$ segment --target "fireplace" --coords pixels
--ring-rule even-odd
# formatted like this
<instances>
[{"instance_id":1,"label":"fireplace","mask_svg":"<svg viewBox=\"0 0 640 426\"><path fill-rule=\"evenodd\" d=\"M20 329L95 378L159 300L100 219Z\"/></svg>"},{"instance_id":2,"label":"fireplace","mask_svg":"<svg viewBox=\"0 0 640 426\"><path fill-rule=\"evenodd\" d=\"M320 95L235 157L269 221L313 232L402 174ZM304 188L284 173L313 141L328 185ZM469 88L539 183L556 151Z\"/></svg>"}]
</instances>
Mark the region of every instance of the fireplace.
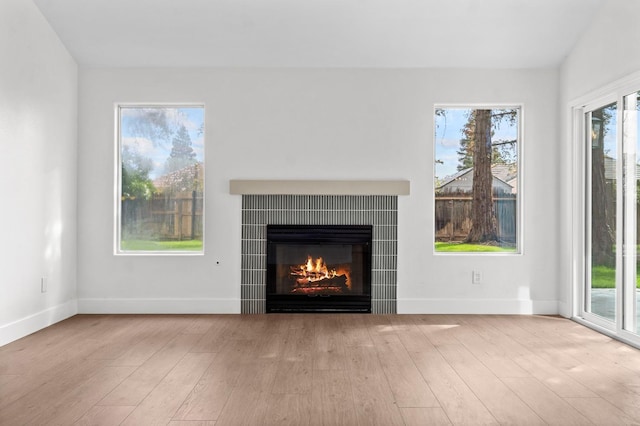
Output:
<instances>
[{"instance_id":1,"label":"fireplace","mask_svg":"<svg viewBox=\"0 0 640 426\"><path fill-rule=\"evenodd\" d=\"M372 225L267 225L266 313L279 312L371 312L371 259Z\"/></svg>"}]
</instances>

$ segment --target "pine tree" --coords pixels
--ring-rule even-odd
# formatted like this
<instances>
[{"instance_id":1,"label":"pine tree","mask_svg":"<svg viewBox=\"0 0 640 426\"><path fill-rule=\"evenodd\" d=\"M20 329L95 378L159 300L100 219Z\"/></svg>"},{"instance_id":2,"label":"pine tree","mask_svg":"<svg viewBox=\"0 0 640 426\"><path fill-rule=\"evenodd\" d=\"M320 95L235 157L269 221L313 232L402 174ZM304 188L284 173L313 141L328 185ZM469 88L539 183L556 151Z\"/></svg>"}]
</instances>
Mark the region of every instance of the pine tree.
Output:
<instances>
[{"instance_id":1,"label":"pine tree","mask_svg":"<svg viewBox=\"0 0 640 426\"><path fill-rule=\"evenodd\" d=\"M607 184L605 174L605 159L604 140L608 125L615 110L610 106L592 112L592 121L598 121L600 125L592 128L592 162L591 195L592 199L591 224L591 240L592 264L611 267L615 265L614 247L615 235L611 220L615 215L611 194L612 190L607 190Z\"/></svg>"},{"instance_id":2,"label":"pine tree","mask_svg":"<svg viewBox=\"0 0 640 426\"><path fill-rule=\"evenodd\" d=\"M169 158L167 158L165 165L165 173L170 173L196 163L196 152L193 150L192 141L186 128L183 124L172 139L172 149Z\"/></svg>"},{"instance_id":3,"label":"pine tree","mask_svg":"<svg viewBox=\"0 0 640 426\"><path fill-rule=\"evenodd\" d=\"M472 190L473 194L471 216L472 226L465 242L481 243L497 241L497 227L493 199L492 188L493 178L491 170L492 150L491 138L492 130L492 121L491 110L474 110L470 119L474 121L473 130L473 183Z\"/></svg>"},{"instance_id":4,"label":"pine tree","mask_svg":"<svg viewBox=\"0 0 640 426\"><path fill-rule=\"evenodd\" d=\"M518 139L510 140L493 141L494 132L504 120L513 125L517 123L517 109L501 109L489 110L472 110L467 122L462 130L463 138L460 143L458 171L473 167L472 203L471 214L472 227L465 241L471 243L485 243L498 242L497 225L493 199L493 181L492 164L510 164L516 161L516 151L515 145Z\"/></svg>"}]
</instances>

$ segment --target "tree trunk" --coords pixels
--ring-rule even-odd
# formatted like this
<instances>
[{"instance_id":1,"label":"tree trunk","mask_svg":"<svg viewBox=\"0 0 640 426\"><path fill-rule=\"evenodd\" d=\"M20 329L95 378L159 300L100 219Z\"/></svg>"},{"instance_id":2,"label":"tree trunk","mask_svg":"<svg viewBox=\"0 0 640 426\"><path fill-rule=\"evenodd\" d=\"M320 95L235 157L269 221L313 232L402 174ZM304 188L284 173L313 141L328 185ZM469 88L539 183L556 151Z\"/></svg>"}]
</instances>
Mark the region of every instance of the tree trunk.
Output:
<instances>
[{"instance_id":1,"label":"tree trunk","mask_svg":"<svg viewBox=\"0 0 640 426\"><path fill-rule=\"evenodd\" d=\"M474 164L472 194L472 209L471 213L472 227L465 241L471 243L497 242L497 229L494 209L492 185L493 178L491 168L492 147L491 142L491 110L474 110L475 116L474 141L473 148Z\"/></svg>"},{"instance_id":2,"label":"tree trunk","mask_svg":"<svg viewBox=\"0 0 640 426\"><path fill-rule=\"evenodd\" d=\"M615 260L613 252L613 248L614 234L609 222L612 212L614 194L608 193L605 175L604 146L603 148L604 132L604 118L602 114L602 110L597 110L592 113L594 118L599 119L602 124L598 127L599 134L593 136L597 138L598 142L592 145L592 197L591 201L592 207L592 233L591 237L592 265L614 266Z\"/></svg>"}]
</instances>

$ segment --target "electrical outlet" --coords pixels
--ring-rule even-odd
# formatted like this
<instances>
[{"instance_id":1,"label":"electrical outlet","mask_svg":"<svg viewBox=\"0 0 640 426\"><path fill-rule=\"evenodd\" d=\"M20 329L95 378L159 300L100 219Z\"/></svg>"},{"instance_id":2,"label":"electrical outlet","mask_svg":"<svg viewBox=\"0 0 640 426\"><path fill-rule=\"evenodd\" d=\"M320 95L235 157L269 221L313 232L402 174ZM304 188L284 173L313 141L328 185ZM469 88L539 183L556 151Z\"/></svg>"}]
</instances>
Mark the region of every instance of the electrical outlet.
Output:
<instances>
[{"instance_id":1,"label":"electrical outlet","mask_svg":"<svg viewBox=\"0 0 640 426\"><path fill-rule=\"evenodd\" d=\"M47 279L46 277L42 277L41 280L41 293L46 293L47 291Z\"/></svg>"},{"instance_id":2,"label":"electrical outlet","mask_svg":"<svg viewBox=\"0 0 640 426\"><path fill-rule=\"evenodd\" d=\"M482 273L479 271L475 270L473 271L472 272L472 284L481 284L482 282Z\"/></svg>"}]
</instances>

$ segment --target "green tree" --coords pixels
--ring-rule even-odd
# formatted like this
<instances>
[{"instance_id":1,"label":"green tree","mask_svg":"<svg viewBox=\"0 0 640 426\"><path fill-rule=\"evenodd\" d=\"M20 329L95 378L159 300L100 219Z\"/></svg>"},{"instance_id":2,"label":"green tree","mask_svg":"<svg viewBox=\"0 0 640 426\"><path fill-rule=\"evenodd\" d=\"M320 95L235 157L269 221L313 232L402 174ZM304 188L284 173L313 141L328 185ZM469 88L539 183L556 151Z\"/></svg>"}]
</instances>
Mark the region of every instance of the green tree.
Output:
<instances>
[{"instance_id":1,"label":"green tree","mask_svg":"<svg viewBox=\"0 0 640 426\"><path fill-rule=\"evenodd\" d=\"M464 131L465 135L469 141L468 145L472 153L473 169L472 201L471 216L472 226L464 242L471 243L485 243L498 242L497 227L493 198L493 176L491 168L494 161L503 161L501 151L495 147L511 145L515 155L515 141L501 141L497 143L492 143L492 136L501 123L506 120L512 124L516 124L517 116L517 110L500 110L481 109L472 111Z\"/></svg>"},{"instance_id":2,"label":"green tree","mask_svg":"<svg viewBox=\"0 0 640 426\"><path fill-rule=\"evenodd\" d=\"M122 183L121 194L123 199L134 199L139 198L146 199L150 199L153 194L156 190L149 176L150 172L153 168L152 160L143 156L137 151L132 149L128 146L123 146L121 154L122 156L122 171L121 175Z\"/></svg>"},{"instance_id":3,"label":"green tree","mask_svg":"<svg viewBox=\"0 0 640 426\"><path fill-rule=\"evenodd\" d=\"M615 103L592 112L591 133L592 140L591 189L592 193L591 200L592 208L591 215L592 229L591 244L592 264L613 267L615 263L615 257L613 248L615 239L615 209L614 205L615 189L608 187L605 175L605 160L604 139L613 116L616 112Z\"/></svg>"},{"instance_id":4,"label":"green tree","mask_svg":"<svg viewBox=\"0 0 640 426\"><path fill-rule=\"evenodd\" d=\"M493 140L496 128L498 128L503 120L507 120L513 124L516 117L516 110L492 110L491 119L491 136L492 140L491 145L491 164L510 164L515 163L515 140ZM469 115L468 120L462 130L462 137L459 148L457 152L458 158L457 170L460 171L473 167L474 147L475 115L473 110Z\"/></svg>"},{"instance_id":5,"label":"green tree","mask_svg":"<svg viewBox=\"0 0 640 426\"><path fill-rule=\"evenodd\" d=\"M170 173L179 170L196 163L196 154L193 148L190 136L185 126L181 125L172 140L172 147L171 152L165 163L165 173Z\"/></svg>"},{"instance_id":6,"label":"green tree","mask_svg":"<svg viewBox=\"0 0 640 426\"><path fill-rule=\"evenodd\" d=\"M473 110L470 119L474 121L473 130L473 176L471 217L472 225L465 242L481 243L493 241L497 241L497 228L493 203L492 188L493 177L491 170L491 110Z\"/></svg>"}]
</instances>

